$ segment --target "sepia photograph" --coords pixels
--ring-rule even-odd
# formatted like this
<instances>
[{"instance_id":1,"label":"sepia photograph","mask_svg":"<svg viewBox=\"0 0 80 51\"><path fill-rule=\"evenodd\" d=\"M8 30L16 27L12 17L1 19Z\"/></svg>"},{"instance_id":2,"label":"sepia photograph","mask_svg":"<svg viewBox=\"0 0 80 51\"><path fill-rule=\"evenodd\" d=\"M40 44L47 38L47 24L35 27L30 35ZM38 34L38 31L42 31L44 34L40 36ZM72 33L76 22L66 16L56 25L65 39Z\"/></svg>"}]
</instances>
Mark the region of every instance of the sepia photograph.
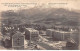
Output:
<instances>
[{"instance_id":1,"label":"sepia photograph","mask_svg":"<svg viewBox=\"0 0 80 51\"><path fill-rule=\"evenodd\" d=\"M80 0L13 0L15 1L11 0L0 0L0 50L80 50L80 22Z\"/></svg>"}]
</instances>

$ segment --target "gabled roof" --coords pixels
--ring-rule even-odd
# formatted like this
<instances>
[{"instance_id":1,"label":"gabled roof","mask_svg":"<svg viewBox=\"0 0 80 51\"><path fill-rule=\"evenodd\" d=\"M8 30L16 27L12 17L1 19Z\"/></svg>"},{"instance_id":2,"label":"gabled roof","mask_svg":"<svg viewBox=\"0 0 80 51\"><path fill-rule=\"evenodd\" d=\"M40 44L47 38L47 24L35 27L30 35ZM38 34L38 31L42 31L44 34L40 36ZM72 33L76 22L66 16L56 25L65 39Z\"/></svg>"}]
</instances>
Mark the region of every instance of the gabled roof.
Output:
<instances>
[{"instance_id":1,"label":"gabled roof","mask_svg":"<svg viewBox=\"0 0 80 51\"><path fill-rule=\"evenodd\" d=\"M8 40L10 40L10 36L8 36L4 35L3 41Z\"/></svg>"},{"instance_id":2,"label":"gabled roof","mask_svg":"<svg viewBox=\"0 0 80 51\"><path fill-rule=\"evenodd\" d=\"M25 36L20 32L18 30L17 33L12 36L13 37Z\"/></svg>"}]
</instances>

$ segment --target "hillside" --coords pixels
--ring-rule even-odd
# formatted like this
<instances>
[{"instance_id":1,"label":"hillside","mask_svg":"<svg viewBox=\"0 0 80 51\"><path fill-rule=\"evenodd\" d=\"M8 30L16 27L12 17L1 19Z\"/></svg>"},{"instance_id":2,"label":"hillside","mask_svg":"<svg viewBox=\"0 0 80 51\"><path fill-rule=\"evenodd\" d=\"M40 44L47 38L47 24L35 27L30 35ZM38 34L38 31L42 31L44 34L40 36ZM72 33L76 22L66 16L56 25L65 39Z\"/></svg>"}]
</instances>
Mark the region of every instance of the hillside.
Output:
<instances>
[{"instance_id":1,"label":"hillside","mask_svg":"<svg viewBox=\"0 0 80 51\"><path fill-rule=\"evenodd\" d=\"M1 21L5 24L6 24L10 22L12 24L23 24L30 23L30 22L39 24L50 25L64 25L75 26L79 26L80 24L79 20L80 16L80 13L74 11L70 11L65 9L59 8L39 8L33 7L35 8L25 9L15 11L11 10L10 10L2 12L2 16L1 14L2 18L6 18Z\"/></svg>"}]
</instances>

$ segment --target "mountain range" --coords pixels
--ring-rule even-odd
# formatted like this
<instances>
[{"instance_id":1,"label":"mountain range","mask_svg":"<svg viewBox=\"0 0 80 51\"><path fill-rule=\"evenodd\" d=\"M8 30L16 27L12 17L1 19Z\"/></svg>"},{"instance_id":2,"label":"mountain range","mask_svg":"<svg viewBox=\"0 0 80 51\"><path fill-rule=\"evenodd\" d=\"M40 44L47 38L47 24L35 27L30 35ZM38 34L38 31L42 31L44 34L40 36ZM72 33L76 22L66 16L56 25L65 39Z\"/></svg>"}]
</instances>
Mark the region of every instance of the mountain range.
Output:
<instances>
[{"instance_id":1,"label":"mountain range","mask_svg":"<svg viewBox=\"0 0 80 51\"><path fill-rule=\"evenodd\" d=\"M74 11L72 10L73 11L61 8L42 8L38 7L40 8L34 7L33 8L27 9L23 9L15 11L13 10L9 10L1 12L1 17L5 19L2 20L3 23L7 24L7 22L11 22L13 24L20 24L33 23L44 25L61 25L74 26L79 26L80 24L79 19L80 21L80 13L75 11L74 9Z\"/></svg>"}]
</instances>

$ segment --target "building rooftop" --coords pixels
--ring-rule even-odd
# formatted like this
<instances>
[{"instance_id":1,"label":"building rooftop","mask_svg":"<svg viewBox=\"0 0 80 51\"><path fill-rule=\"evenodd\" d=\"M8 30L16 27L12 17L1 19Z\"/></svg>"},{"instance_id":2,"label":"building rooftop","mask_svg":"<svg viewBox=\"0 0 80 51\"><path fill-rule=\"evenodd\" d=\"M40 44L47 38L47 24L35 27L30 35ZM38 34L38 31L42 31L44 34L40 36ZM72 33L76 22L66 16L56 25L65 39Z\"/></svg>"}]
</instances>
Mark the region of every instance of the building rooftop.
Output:
<instances>
[{"instance_id":1,"label":"building rooftop","mask_svg":"<svg viewBox=\"0 0 80 51\"><path fill-rule=\"evenodd\" d=\"M37 32L39 31L32 28L26 28L28 31L33 32Z\"/></svg>"},{"instance_id":2,"label":"building rooftop","mask_svg":"<svg viewBox=\"0 0 80 51\"><path fill-rule=\"evenodd\" d=\"M46 29L48 30L61 33L73 33L69 31L63 31L51 29Z\"/></svg>"}]
</instances>

